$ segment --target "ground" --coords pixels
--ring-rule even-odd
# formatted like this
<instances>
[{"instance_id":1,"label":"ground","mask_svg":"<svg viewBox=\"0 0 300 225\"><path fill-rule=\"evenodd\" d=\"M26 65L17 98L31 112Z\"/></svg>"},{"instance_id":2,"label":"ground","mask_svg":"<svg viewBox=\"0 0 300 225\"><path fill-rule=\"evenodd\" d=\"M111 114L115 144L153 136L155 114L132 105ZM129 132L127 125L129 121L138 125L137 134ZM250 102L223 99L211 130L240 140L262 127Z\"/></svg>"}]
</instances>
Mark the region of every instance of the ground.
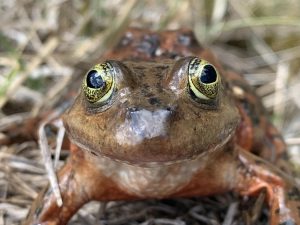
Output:
<instances>
[{"instance_id":1,"label":"ground","mask_svg":"<svg viewBox=\"0 0 300 225\"><path fill-rule=\"evenodd\" d=\"M289 148L289 154L296 168L300 165L299 155L300 145L300 78L299 74L300 42L300 2L295 0L281 1L237 0L191 1L178 0L158 1L119 0L101 1L94 0L86 1L42 0L0 1L0 163L0 224L19 224L24 218L32 201L43 186L47 185L47 177L42 158L35 136L30 135L23 140L15 140L7 142L8 135L4 131L9 128L17 133L28 118L43 117L75 94L73 84L103 53L117 42L120 36L129 25L157 30L187 27L193 29L199 41L204 45L211 48L224 65L244 74L246 78L256 89L276 126L282 131ZM264 197L263 192L258 199L242 199L229 194L207 198L177 199L160 201L118 202L111 202L107 204L92 203L83 208L75 217L70 224L221 224L265 224L267 212L261 202ZM62 151L58 166L62 165L68 153ZM25 127L33 130L34 126Z\"/></svg>"}]
</instances>

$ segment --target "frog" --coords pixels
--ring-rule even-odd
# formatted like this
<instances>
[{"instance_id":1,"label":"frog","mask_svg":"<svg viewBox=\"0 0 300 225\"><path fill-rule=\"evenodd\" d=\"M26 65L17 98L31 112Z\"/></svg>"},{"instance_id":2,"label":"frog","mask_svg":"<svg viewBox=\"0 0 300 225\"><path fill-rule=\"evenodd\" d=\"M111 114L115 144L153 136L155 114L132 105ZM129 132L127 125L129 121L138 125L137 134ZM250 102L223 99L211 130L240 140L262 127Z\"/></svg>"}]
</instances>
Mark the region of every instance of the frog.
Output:
<instances>
[{"instance_id":1,"label":"frog","mask_svg":"<svg viewBox=\"0 0 300 225\"><path fill-rule=\"evenodd\" d=\"M236 193L240 196L256 196L262 191L266 192L266 203L269 208L269 225L284 225L300 224L300 194L298 184L283 164L287 160L286 145L281 134L271 122L259 98L243 76L228 68L224 68L212 51L199 44L193 32L188 29L182 29L166 31L152 31L136 28L129 28L116 46L102 56L98 63L84 74L78 97L62 117L63 123L70 141L70 155L66 163L57 173L58 181L63 203L58 207L53 191L48 186L41 192L33 204L24 225L43 224L60 225L67 224L71 217L85 204L93 200L105 202L110 201L128 201L150 199L161 199L182 197L209 196L230 192Z\"/></svg>"}]
</instances>

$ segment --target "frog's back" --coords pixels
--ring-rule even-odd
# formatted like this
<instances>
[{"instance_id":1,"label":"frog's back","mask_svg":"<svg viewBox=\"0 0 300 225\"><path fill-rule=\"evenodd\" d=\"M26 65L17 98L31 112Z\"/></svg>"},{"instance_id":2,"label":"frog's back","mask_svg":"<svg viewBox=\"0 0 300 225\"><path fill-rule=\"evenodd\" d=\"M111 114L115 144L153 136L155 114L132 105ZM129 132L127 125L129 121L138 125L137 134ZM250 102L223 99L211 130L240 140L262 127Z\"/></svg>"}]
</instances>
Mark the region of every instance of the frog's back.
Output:
<instances>
[{"instance_id":1,"label":"frog's back","mask_svg":"<svg viewBox=\"0 0 300 225\"><path fill-rule=\"evenodd\" d=\"M223 80L225 81L228 91L234 100L241 116L241 121L236 132L236 139L239 145L245 149L254 153L270 161L274 161L283 155L286 147L282 137L277 129L271 124L259 98L255 93L253 89L241 75L224 69L216 58L209 50L202 47L197 41L192 31L187 29L182 29L173 31L153 32L148 30L138 29L129 29L123 36L115 48L103 56L104 59L139 61L153 61L169 59L177 59L188 56L196 56L206 60L213 64L219 70Z\"/></svg>"}]
</instances>

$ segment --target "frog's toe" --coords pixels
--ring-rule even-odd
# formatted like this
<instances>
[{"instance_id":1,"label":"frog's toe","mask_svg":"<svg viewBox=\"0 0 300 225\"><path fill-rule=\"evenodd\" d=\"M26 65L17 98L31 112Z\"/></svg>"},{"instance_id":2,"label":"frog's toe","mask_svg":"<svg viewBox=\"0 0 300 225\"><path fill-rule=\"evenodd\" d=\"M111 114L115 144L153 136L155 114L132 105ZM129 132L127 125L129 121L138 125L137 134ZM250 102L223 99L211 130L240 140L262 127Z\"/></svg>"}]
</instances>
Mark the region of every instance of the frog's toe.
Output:
<instances>
[{"instance_id":1,"label":"frog's toe","mask_svg":"<svg viewBox=\"0 0 300 225\"><path fill-rule=\"evenodd\" d=\"M281 225L285 224L286 225L293 225L300 224L300 200L299 202L300 197L298 188L294 187L288 190L284 187L274 187L273 185L273 193L269 193L269 204L271 209L270 216L270 224L273 225L277 225L277 224ZM291 199L291 192L292 192L296 191L294 190L297 189L297 197L293 196Z\"/></svg>"},{"instance_id":2,"label":"frog's toe","mask_svg":"<svg viewBox=\"0 0 300 225\"><path fill-rule=\"evenodd\" d=\"M270 225L296 225L300 224L300 191L293 179L270 164L244 151L240 151L239 159L240 163L238 169L238 175L236 191L242 195L255 195L263 189L265 189L267 194L267 202L270 208Z\"/></svg>"}]
</instances>

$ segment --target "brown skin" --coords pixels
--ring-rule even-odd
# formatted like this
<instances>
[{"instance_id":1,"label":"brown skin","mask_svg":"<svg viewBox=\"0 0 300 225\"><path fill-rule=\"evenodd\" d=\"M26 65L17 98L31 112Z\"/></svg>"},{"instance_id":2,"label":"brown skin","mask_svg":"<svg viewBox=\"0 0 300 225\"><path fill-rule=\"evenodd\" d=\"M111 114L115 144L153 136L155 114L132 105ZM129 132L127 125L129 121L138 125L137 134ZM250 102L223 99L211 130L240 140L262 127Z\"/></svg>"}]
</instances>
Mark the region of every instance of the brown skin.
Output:
<instances>
[{"instance_id":1,"label":"brown skin","mask_svg":"<svg viewBox=\"0 0 300 225\"><path fill-rule=\"evenodd\" d=\"M88 103L82 91L74 104L62 117L71 141L71 156L58 175L64 205L60 208L56 205L53 193L45 190L35 202L25 224L51 224L59 225L66 224L73 214L85 203L92 200L106 201L115 200L129 200L151 198L162 198L204 196L233 191L243 195L255 195L264 188L267 192L267 199L270 209L270 225L300 224L299 212L300 198L299 191L293 180L268 162L281 164L284 154L285 145L279 133L268 121L261 104L251 89L241 76L224 70L210 52L200 48L191 32L184 30L162 32L158 34L142 30L130 29L115 49L105 55L104 59L110 59L117 72L117 85L118 89L108 103L103 106ZM194 101L187 88L187 68L191 58L187 56L196 56L212 63L218 70L222 78L216 104L212 106Z\"/></svg>"}]
</instances>

